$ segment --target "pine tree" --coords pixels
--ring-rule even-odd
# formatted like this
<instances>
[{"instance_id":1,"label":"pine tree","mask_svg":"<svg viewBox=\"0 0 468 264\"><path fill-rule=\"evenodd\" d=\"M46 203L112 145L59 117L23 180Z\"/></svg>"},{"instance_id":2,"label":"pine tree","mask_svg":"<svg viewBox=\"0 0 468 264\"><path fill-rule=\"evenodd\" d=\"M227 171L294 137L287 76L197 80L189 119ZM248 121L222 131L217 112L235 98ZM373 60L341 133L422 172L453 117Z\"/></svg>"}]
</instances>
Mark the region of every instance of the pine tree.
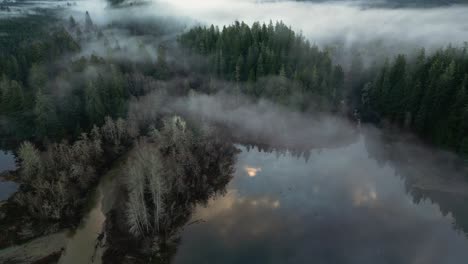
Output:
<instances>
[{"instance_id":1,"label":"pine tree","mask_svg":"<svg viewBox=\"0 0 468 264\"><path fill-rule=\"evenodd\" d=\"M157 75L159 79L166 80L168 77L169 79L169 68L167 64L167 60L166 49L164 46L160 45L158 48L157 70Z\"/></svg>"},{"instance_id":2,"label":"pine tree","mask_svg":"<svg viewBox=\"0 0 468 264\"><path fill-rule=\"evenodd\" d=\"M37 93L37 91L41 89L45 89L45 86L47 82L48 78L47 74L43 65L35 64L34 63L31 67L29 74L29 86L32 90L33 93Z\"/></svg>"},{"instance_id":3,"label":"pine tree","mask_svg":"<svg viewBox=\"0 0 468 264\"><path fill-rule=\"evenodd\" d=\"M263 76L264 76L265 73L263 63L263 54L260 54L259 58L258 59L256 73L257 79Z\"/></svg>"},{"instance_id":4,"label":"pine tree","mask_svg":"<svg viewBox=\"0 0 468 264\"><path fill-rule=\"evenodd\" d=\"M242 56L239 56L236 64L235 73L235 81L238 82L242 81L243 79L243 70L244 60Z\"/></svg>"},{"instance_id":5,"label":"pine tree","mask_svg":"<svg viewBox=\"0 0 468 264\"><path fill-rule=\"evenodd\" d=\"M94 24L88 11L86 11L85 18L85 30L88 32L92 31L94 28Z\"/></svg>"},{"instance_id":6,"label":"pine tree","mask_svg":"<svg viewBox=\"0 0 468 264\"><path fill-rule=\"evenodd\" d=\"M70 16L69 19L69 25L68 23L69 28L73 30L74 29L76 28L77 24L73 16Z\"/></svg>"},{"instance_id":7,"label":"pine tree","mask_svg":"<svg viewBox=\"0 0 468 264\"><path fill-rule=\"evenodd\" d=\"M0 109L0 113L2 113L10 115L17 116L22 113L24 105L23 89L20 83L15 81L11 81L4 75L0 81L0 102L1 104Z\"/></svg>"},{"instance_id":8,"label":"pine tree","mask_svg":"<svg viewBox=\"0 0 468 264\"><path fill-rule=\"evenodd\" d=\"M406 92L406 82L407 78L406 71L406 59L404 55L399 55L396 60L390 71L388 79L389 83L389 89L387 93L388 101L388 115L397 123L402 123L404 119L405 110Z\"/></svg>"},{"instance_id":9,"label":"pine tree","mask_svg":"<svg viewBox=\"0 0 468 264\"><path fill-rule=\"evenodd\" d=\"M98 125L102 123L105 113L104 105L101 98L100 93L94 82L89 81L85 89L85 108L87 116L91 125L96 124Z\"/></svg>"},{"instance_id":10,"label":"pine tree","mask_svg":"<svg viewBox=\"0 0 468 264\"><path fill-rule=\"evenodd\" d=\"M57 133L58 123L55 107L49 96L44 94L40 88L36 93L35 100L34 114L35 118L36 136L40 139L46 137L55 135Z\"/></svg>"}]
</instances>

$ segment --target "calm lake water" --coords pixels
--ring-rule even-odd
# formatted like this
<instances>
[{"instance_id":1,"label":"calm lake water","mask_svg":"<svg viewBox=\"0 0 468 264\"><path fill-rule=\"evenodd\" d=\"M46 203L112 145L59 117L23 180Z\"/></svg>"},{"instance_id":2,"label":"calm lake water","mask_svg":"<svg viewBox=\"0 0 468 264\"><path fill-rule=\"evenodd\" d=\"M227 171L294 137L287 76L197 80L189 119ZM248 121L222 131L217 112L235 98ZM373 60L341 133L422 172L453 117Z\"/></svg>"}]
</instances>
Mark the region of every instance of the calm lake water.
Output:
<instances>
[{"instance_id":1,"label":"calm lake water","mask_svg":"<svg viewBox=\"0 0 468 264\"><path fill-rule=\"evenodd\" d=\"M362 135L352 144L329 149L313 150L306 155L284 151L261 151L238 145L240 150L235 175L227 187L226 194L212 198L206 206L198 206L193 213L192 219L181 231L181 239L171 263L312 263L343 263L360 264L389 263L459 264L468 261L468 190L467 182L457 177L459 168L445 165L451 163L441 154L432 154L421 159L412 157L419 157L428 150L393 142L387 145L380 140ZM116 182L111 171L101 182L90 204L90 209L79 228L69 235L68 241L59 263L101 263L102 247L96 240L103 229L105 216L115 199ZM400 145L405 147L400 154ZM408 162L406 168L402 161ZM433 161L436 156L439 162Z\"/></svg>"},{"instance_id":2,"label":"calm lake water","mask_svg":"<svg viewBox=\"0 0 468 264\"><path fill-rule=\"evenodd\" d=\"M437 195L429 197L422 195L420 189L411 190L405 180L390 163L379 162L370 155L366 141L362 138L353 144L341 148L317 150L312 151L309 159L293 157L290 152L282 154L260 152L256 149L248 151L246 147L241 147L235 177L229 185L226 195L212 199L206 207L200 206L193 215L193 223L184 229L181 242L173 262L180 263L310 263L352 263L358 264L375 263L446 263L466 263L468 259L468 238L461 227L467 218L455 219L451 211L436 203L443 200L445 204L467 204L466 192L461 191L456 194L433 190ZM456 213L461 216L467 216L468 207Z\"/></svg>"},{"instance_id":3,"label":"calm lake water","mask_svg":"<svg viewBox=\"0 0 468 264\"><path fill-rule=\"evenodd\" d=\"M5 152L0 150L0 173L6 171L10 170L14 170L16 168L15 159L14 155L13 154L9 152ZM17 184L13 182L7 181L2 181L0 178L0 201L8 199L17 189Z\"/></svg>"}]
</instances>

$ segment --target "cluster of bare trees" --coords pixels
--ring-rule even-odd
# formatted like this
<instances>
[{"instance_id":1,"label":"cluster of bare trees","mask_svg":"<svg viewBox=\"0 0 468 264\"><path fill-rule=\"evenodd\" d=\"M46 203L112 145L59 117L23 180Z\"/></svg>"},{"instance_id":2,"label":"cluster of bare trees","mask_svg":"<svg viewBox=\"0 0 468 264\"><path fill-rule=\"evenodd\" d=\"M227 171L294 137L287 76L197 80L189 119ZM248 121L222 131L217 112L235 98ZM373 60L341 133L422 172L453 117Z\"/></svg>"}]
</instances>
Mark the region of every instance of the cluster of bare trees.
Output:
<instances>
[{"instance_id":1,"label":"cluster of bare trees","mask_svg":"<svg viewBox=\"0 0 468 264\"><path fill-rule=\"evenodd\" d=\"M192 148L194 143L191 131L187 129L186 123L179 117L173 117L164 120L164 125L160 130L152 129L147 137L141 138L130 155L125 168L125 184L128 194L128 200L126 204L126 213L128 226L131 233L136 236L141 236L160 232L161 225L165 225L169 218L165 217L168 210L167 206L167 202L175 192L181 192L185 187L184 178L189 168L195 171L199 170L192 152ZM175 215L170 215L171 219Z\"/></svg>"},{"instance_id":2,"label":"cluster of bare trees","mask_svg":"<svg viewBox=\"0 0 468 264\"><path fill-rule=\"evenodd\" d=\"M108 158L123 150L123 147L134 139L138 133L131 124L121 119L115 120L107 118L105 123L101 128L95 127L89 134L83 133L79 139L72 144L65 142L48 145L44 151L40 151L31 142L24 142L18 152L20 163L20 169L18 175L22 190L15 195L15 201L21 206L25 207L31 215L44 219L57 220L75 215L77 210L84 202L86 197L82 194L90 190L91 184L97 180L97 172Z\"/></svg>"},{"instance_id":3,"label":"cluster of bare trees","mask_svg":"<svg viewBox=\"0 0 468 264\"><path fill-rule=\"evenodd\" d=\"M116 188L119 198L106 215L106 245L107 249L103 257L104 263L113 263L117 260L128 258L137 259L148 264L156 259L163 259L168 256L158 254L161 248L177 241L178 232L189 220L194 207L200 203L205 203L214 195L223 193L227 184L231 179L234 171L235 158L238 151L230 141L220 136L216 129L188 123L180 117L174 116L163 119L157 128L151 126L145 136L140 136L129 153L120 174L120 187Z\"/></svg>"},{"instance_id":4,"label":"cluster of bare trees","mask_svg":"<svg viewBox=\"0 0 468 264\"><path fill-rule=\"evenodd\" d=\"M128 192L128 200L126 204L126 212L127 220L131 233L137 236L142 235L149 232L153 229L159 230L159 222L161 217L165 211L165 207L162 201L167 196L168 186L163 169L162 160L156 146L148 142L142 141L137 144L131 156L127 162L126 169L127 177L125 181ZM147 205L147 198L148 202L152 206Z\"/></svg>"},{"instance_id":5,"label":"cluster of bare trees","mask_svg":"<svg viewBox=\"0 0 468 264\"><path fill-rule=\"evenodd\" d=\"M127 228L135 237L155 239L170 236L177 225L187 219L191 212L192 207L198 202L204 202L214 194L222 191L231 178L234 168L236 150L232 144L224 142L212 133L205 131L198 131L188 128L187 123L178 116L163 120L163 126L159 129L152 129L147 137L142 137L129 156L123 174L123 181L128 197L125 207L125 212Z\"/></svg>"},{"instance_id":6,"label":"cluster of bare trees","mask_svg":"<svg viewBox=\"0 0 468 264\"><path fill-rule=\"evenodd\" d=\"M18 171L18 180L21 185L20 191L15 194L13 201L22 208L33 218L62 223L68 219L78 219L90 191L104 167L129 150L121 175L121 186L115 190L122 192L107 217L106 231L108 248L120 252L144 256L152 256L160 242L173 239L178 230L188 221L194 206L199 203L205 203L213 195L223 192L233 173L237 150L230 141L226 141L212 129L190 126L179 116L162 119L157 127L147 127L143 136L138 129L140 122L107 118L101 127L95 127L87 134L82 134L78 140L73 143L64 142L47 145L42 149L29 142L24 142L18 152L20 167ZM122 239L113 240L113 231L123 235ZM129 249L128 243L133 243L135 252Z\"/></svg>"}]
</instances>

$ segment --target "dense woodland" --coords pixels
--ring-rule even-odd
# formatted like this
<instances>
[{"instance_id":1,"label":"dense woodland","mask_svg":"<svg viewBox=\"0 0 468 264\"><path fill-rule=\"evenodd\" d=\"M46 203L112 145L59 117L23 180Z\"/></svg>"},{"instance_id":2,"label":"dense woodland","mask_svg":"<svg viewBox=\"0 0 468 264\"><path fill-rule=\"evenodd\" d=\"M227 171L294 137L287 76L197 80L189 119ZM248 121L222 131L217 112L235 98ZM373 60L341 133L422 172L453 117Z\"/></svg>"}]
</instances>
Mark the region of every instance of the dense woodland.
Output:
<instances>
[{"instance_id":1,"label":"dense woodland","mask_svg":"<svg viewBox=\"0 0 468 264\"><path fill-rule=\"evenodd\" d=\"M10 230L0 240L0 248L75 224L63 224L66 219L80 219L89 193L100 177L117 159L124 163L119 182L123 200L108 214L109 243L117 250L107 252L108 264L132 243L136 252L143 254L146 261L158 241L171 238L188 219L195 204L207 201L211 196L223 191L233 172L236 150L227 137L220 137L216 129L202 128L183 119L167 109L158 109L166 99L187 96L193 92L215 93L228 88L230 93L242 93L254 100L265 99L278 103L294 111L320 111L338 113L344 104L356 104L364 121L389 124L412 131L428 142L468 157L468 48L446 48L432 54L421 53L415 60L402 54L367 72L351 68L348 73L333 61L332 50L319 48L281 22L248 25L240 21L226 27L196 27L182 33L170 43L154 43L155 60L146 55L145 60L117 59L113 56L85 55L81 53L87 42L103 43L108 55L124 53L117 40L95 25L87 12L82 20L71 17L66 22L55 18L52 14L44 14L0 20L0 32L6 32L8 37L0 36L0 134L2 146L8 143L17 152L19 168L15 176L21 188L2 209L14 216L21 226L5 218L5 213L0 212L0 227ZM158 30L158 26L145 28L122 22L111 26L139 35ZM30 231L35 223L48 224L37 232ZM347 115L357 117L352 108ZM358 98L359 102L351 102L348 98ZM141 44L141 52L148 52Z\"/></svg>"},{"instance_id":2,"label":"dense woodland","mask_svg":"<svg viewBox=\"0 0 468 264\"><path fill-rule=\"evenodd\" d=\"M209 61L207 72L212 76L234 82L247 82L244 93L257 97L266 97L279 102L293 95L298 99L294 102L285 102L294 107L305 109L314 101L318 101L323 106L331 106L336 107L343 96L343 88L344 76L343 69L338 65L333 65L329 52L321 50L316 46L310 44L302 35L297 34L282 22L264 24L254 23L251 27L241 21L221 29L215 26L207 27L196 27L179 37L179 42L192 53L200 54ZM255 85L255 82L276 75L281 85L271 88L267 85Z\"/></svg>"},{"instance_id":3,"label":"dense woodland","mask_svg":"<svg viewBox=\"0 0 468 264\"><path fill-rule=\"evenodd\" d=\"M5 37L0 37L0 105L1 119L0 123L2 138L14 135L19 139L33 135L44 136L45 130L54 125L58 125L57 106L51 102L52 90L49 85L50 76L58 71L58 67L46 67L61 56L68 53L79 51L80 47L64 27L57 26L56 20L50 13L30 17L6 19L0 23L0 28L6 32ZM59 131L52 129L47 132L52 136L56 135ZM36 130L34 123L39 125Z\"/></svg>"},{"instance_id":4,"label":"dense woodland","mask_svg":"<svg viewBox=\"0 0 468 264\"><path fill-rule=\"evenodd\" d=\"M127 107L130 97L141 95L144 89L149 89L144 81L146 74L156 80L168 75L164 58L157 62L141 65L137 68L128 66L127 62L107 60L97 56L71 56L80 52L82 42L96 40L106 41L103 35L94 25L88 13L84 22L81 26L72 16L62 28L55 26L56 22L42 20L23 31L9 32L14 38L1 42L2 48L0 63L0 133L3 139L16 141L27 140L43 141L47 138L53 141L63 138L77 139L82 132L89 132L94 125L102 125L106 116L117 118L126 116ZM16 18L3 22L8 26L20 24L29 18ZM41 35L28 34L28 30L42 32ZM109 47L109 52L115 51L120 47Z\"/></svg>"},{"instance_id":5,"label":"dense woodland","mask_svg":"<svg viewBox=\"0 0 468 264\"><path fill-rule=\"evenodd\" d=\"M149 92L168 90L169 94L184 96L188 89L171 89L180 83L165 82L171 75L163 47L157 48L158 60L129 64L127 60L77 55L86 41L99 41L108 45L108 54L122 52L117 42L114 47L108 43L107 38L93 23L87 12L81 24L72 17L61 27L53 26L58 22L45 20L37 24L36 30L44 30L44 35L28 35L23 32L13 32L21 44L18 48L8 41L1 42L7 50L2 61L0 88L1 134L3 143L16 148L19 168L14 174L15 179L20 185L20 190L0 209L0 227L8 231L0 239L0 249L66 228L77 226L85 210L85 206L100 177L118 160L127 164L122 172L124 194L129 199L115 209L126 220L118 229L132 231L127 234L131 238L145 237L151 243L164 234L171 236L172 229L177 229L190 214L190 207L199 201L204 201L222 189L229 182L236 151L229 141L215 141L217 131L207 131L188 124L179 117L170 118L163 114L145 115L155 105L140 107ZM7 19L6 24L21 23L25 18ZM154 166L161 165L158 170L145 164L150 157ZM169 210L178 210L183 218L179 219ZM148 214L133 209L148 208ZM156 184L164 184L165 193L160 192L163 187ZM183 160L187 166L179 166ZM174 207L175 202L181 206ZM159 225L166 227L160 230Z\"/></svg>"},{"instance_id":6,"label":"dense woodland","mask_svg":"<svg viewBox=\"0 0 468 264\"><path fill-rule=\"evenodd\" d=\"M468 81L468 54L467 47L461 49L449 47L427 56L423 49L414 61L409 61L405 55L400 55L391 61L387 61L373 81L367 84L362 91L362 99L364 107L364 114L375 115L399 126L410 129L426 140L441 147L455 151L463 155L468 155L468 97L467 93Z\"/></svg>"}]
</instances>

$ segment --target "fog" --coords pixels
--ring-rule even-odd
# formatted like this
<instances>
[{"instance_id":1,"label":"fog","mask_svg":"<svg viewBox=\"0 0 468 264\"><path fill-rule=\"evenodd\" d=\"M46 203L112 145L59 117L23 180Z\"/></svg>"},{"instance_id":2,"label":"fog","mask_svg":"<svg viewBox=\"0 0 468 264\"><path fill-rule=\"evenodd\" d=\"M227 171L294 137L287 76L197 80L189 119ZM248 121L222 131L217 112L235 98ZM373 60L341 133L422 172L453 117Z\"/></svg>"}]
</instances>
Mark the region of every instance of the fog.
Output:
<instances>
[{"instance_id":1,"label":"fog","mask_svg":"<svg viewBox=\"0 0 468 264\"><path fill-rule=\"evenodd\" d=\"M255 228L231 229L226 217L217 223L230 238L240 236L243 244L251 240L247 232L272 241L276 238L298 247L301 254L296 260L309 259L307 254L324 244L332 258L340 247L360 259L371 248L380 260L381 247L361 243L364 234L370 242L383 241L392 254L403 256L444 245L455 238L454 255L444 255L455 261L465 257L464 247L468 241L452 227L458 225L468 230L464 216L457 218L457 211L449 207L442 208L442 198L453 195L464 201L468 198L467 168L464 162L454 154L424 144L413 135L360 123L356 114L346 110L346 99L330 113L329 108L319 111L320 98L314 94L307 98L308 108L295 111L291 98L303 94L281 95L283 105L268 100L266 92L254 98L242 94L252 83L234 83L215 79L196 70L204 66L198 55L181 57L176 40L177 36L192 26L214 24L221 27L237 20L250 24L256 21L268 23L281 20L321 47L335 46L335 59L345 63L357 53L362 53L368 64L383 57L402 52L410 54L422 46L431 51L451 44L459 47L468 40L468 6L457 5L426 8L401 8L367 7L363 1L334 1L319 3L292 1L216 0L156 0L139 4L127 2L124 7L111 8L105 0L82 0L63 12L63 18L74 17L85 29L83 36L74 31L82 49L78 54L65 54L56 64L94 54L104 57L103 64L82 62L86 68L78 70L63 70L66 74L56 76L46 85L58 99L63 99L86 86L84 108L91 123L100 112L98 99L130 99L127 116L118 102L109 106L127 120L118 127L140 128L143 135L161 125L162 118L179 115L193 128L193 135L208 130L210 136L227 144L235 143L242 151L236 173L246 172L249 180L261 179L262 174L269 175L268 180L278 178L280 182L257 182L260 199L244 200L239 199L255 187L241 186L239 193L229 192L220 201L228 199L235 214L228 219L238 222L249 219ZM173 141L158 136L141 142L161 145L188 140L192 133L185 133L185 122L181 127L185 137L177 137L178 130L161 131ZM303 216L304 221L286 221L267 214L257 219L257 205L273 210L295 209L286 216ZM164 67L174 69L167 78L162 74L144 72L146 68L157 68L158 55L168 57ZM181 178L178 169L193 165L185 155L168 162L168 171L177 171L174 175ZM256 84L271 88L275 82L285 81L285 73L280 75L259 77ZM434 200L440 208L427 201L420 203L421 193L434 191L438 196ZM290 200L266 196L277 187L279 195L291 191ZM129 97L106 91L108 87L125 87ZM299 244L302 234L327 241ZM174 150L175 155L191 153L187 150L202 148L195 145ZM440 251L429 250L428 259L437 262ZM122 144L122 159L132 156L123 154L136 140L132 137L127 147ZM166 54L157 51L166 41L171 43ZM204 157L208 151L215 152L217 144L203 152L192 152ZM121 67L125 77L121 79L113 67ZM85 12L89 12L94 23L85 23ZM304 232L290 233L291 227L303 227ZM125 172L126 168L115 166L131 179L135 174ZM81 28L65 21L66 29ZM211 234L205 231L196 237L212 241L203 234ZM105 85L104 95L93 95ZM98 228L91 237L93 241L102 229ZM251 148L255 146L252 157L245 158ZM106 82L113 74L120 78ZM217 161L218 168L223 168L223 161ZM278 168L276 176L270 168ZM453 216L445 217L448 209ZM391 251L396 244L400 250ZM422 257L415 260L428 262ZM92 172L102 172L91 167ZM122 195L122 202L129 197ZM154 159L145 163L157 163Z\"/></svg>"},{"instance_id":2,"label":"fog","mask_svg":"<svg viewBox=\"0 0 468 264\"><path fill-rule=\"evenodd\" d=\"M200 262L208 257L215 259L267 259L273 255L275 260L291 259L291 255L282 255L283 251L270 251L277 246L290 247L294 255L293 262L307 262L312 251L319 260L341 259L348 263L375 263L375 259L399 259L398 264L407 260L428 263L454 263L465 258L464 247L467 243L462 233L452 229L454 225L466 228L465 220L455 206L447 208L443 202L448 196L467 200L468 188L464 175L466 171L457 165L459 161L455 155L425 146L409 135L380 130L370 126L358 126L342 118L318 114L306 114L293 112L264 100L254 102L242 97L234 97L225 94L209 95L193 94L186 98L180 98L168 106L187 117L229 126L230 132L240 139L253 141L274 147L278 145L312 147L310 154L304 154L304 159L293 158L295 150L288 152L280 149L269 153L272 148L259 146L253 151L243 145L234 179L224 197L213 199L208 206L201 206L192 219L205 223L187 227L175 263L194 262ZM200 248L196 242L201 240L213 241L209 246ZM369 252L379 252L378 256L369 255ZM447 216L447 209L453 213Z\"/></svg>"},{"instance_id":3,"label":"fog","mask_svg":"<svg viewBox=\"0 0 468 264\"><path fill-rule=\"evenodd\" d=\"M322 47L334 47L337 62L347 65L355 54L360 54L364 58L365 66L370 66L374 62L399 53L413 54L423 46L430 52L449 45L462 46L468 39L468 20L465 16L468 12L468 5L449 5L430 8L415 7L399 8L389 8L382 6L373 8L369 8L362 4L369 1L332 1L319 3L303 1L216 0L197 1L193 0L162 0L144 1L140 4L129 4L124 8L110 8L105 0L84 0L72 7L71 13L79 17L79 12L90 11L93 20L99 25L105 25L117 21L149 19L154 18L172 20L178 27L172 27L176 34L185 28L195 25L209 25L214 24L220 27L231 24L236 20L245 22L249 24L258 21L266 23L278 21L282 21L291 26L293 30L304 35L309 41ZM123 35L122 39L129 37Z\"/></svg>"},{"instance_id":4,"label":"fog","mask_svg":"<svg viewBox=\"0 0 468 264\"><path fill-rule=\"evenodd\" d=\"M408 42L420 45L433 46L440 46L449 43L462 43L467 40L468 32L468 22L466 18L468 7L464 6L453 6L428 9L387 9L383 8L365 9L356 4L343 2L317 3L286 1L259 3L253 0L209 0L205 1L183 0L161 1L166 3L157 5L163 7L155 12L164 12L168 14L188 17L205 23L221 25L231 24L235 20L244 21L249 24L259 20L264 22L281 20L290 25L296 30L300 31L312 41L321 44L326 44L339 38L343 39L347 45L357 42L365 42L377 39L391 39L395 44Z\"/></svg>"},{"instance_id":5,"label":"fog","mask_svg":"<svg viewBox=\"0 0 468 264\"><path fill-rule=\"evenodd\" d=\"M279 153L287 149L293 150L297 154L303 155L307 161L310 150L342 149L354 144L363 144L366 148L359 148L358 152L349 154L355 156L365 156L377 161L381 168L366 172L370 175L377 173L386 166L390 167L405 179L410 186L423 190L460 195L464 197L468 196L468 185L464 179L467 172L462 160L452 153L427 146L411 134L378 129L372 125L361 125L339 116L322 113L304 113L296 112L265 100L254 101L244 96L234 96L222 92L212 95L193 93L186 97L171 98L165 93L158 91L131 103L129 115L131 119L137 118L150 120L162 113L167 114L177 114L197 124L214 124L219 125L227 130L227 134L237 142L254 145L268 149L280 149ZM349 163L346 168L352 171L354 164ZM169 84L165 88L170 89L173 84ZM349 155L342 152L343 156Z\"/></svg>"},{"instance_id":6,"label":"fog","mask_svg":"<svg viewBox=\"0 0 468 264\"><path fill-rule=\"evenodd\" d=\"M173 1L159 1L165 3L155 4L154 11L185 17L208 24L213 24L221 26L231 24L234 20L244 21L249 24L258 21L265 22L281 20L292 27L296 32L300 32L312 42L322 46L338 44L339 49L354 50L375 58L384 55L391 55L401 52L412 53L416 48L423 47L432 50L451 44L456 46L461 45L468 40L468 21L466 17L468 6L451 6L427 9L415 8L398 9L376 8L365 8L354 2L339 2L318 3L287 1L280 1L261 3L254 0L211 0L205 1L181 0Z\"/></svg>"},{"instance_id":7,"label":"fog","mask_svg":"<svg viewBox=\"0 0 468 264\"><path fill-rule=\"evenodd\" d=\"M296 148L310 148L339 146L351 142L357 138L357 126L342 118L323 113L307 114L292 111L263 99L258 102L253 102L249 98L241 96L232 96L220 93L216 95L193 95L186 98L175 100L172 107L179 113L189 117L227 126L235 138L252 142Z\"/></svg>"},{"instance_id":8,"label":"fog","mask_svg":"<svg viewBox=\"0 0 468 264\"><path fill-rule=\"evenodd\" d=\"M30 15L34 15L39 13L38 11L47 9L60 8L70 5L70 2L59 1L49 0L25 0L21 1L13 0L0 0L0 19L7 19L17 17Z\"/></svg>"},{"instance_id":9,"label":"fog","mask_svg":"<svg viewBox=\"0 0 468 264\"><path fill-rule=\"evenodd\" d=\"M389 48L393 47L395 52L410 52L417 47L424 46L429 49L450 44L461 44L468 39L468 21L464 16L468 11L468 6L450 6L425 9L413 8L394 9L376 8L365 8L355 3L333 2L321 4L289 1L261 2L250 0L233 1L227 0L188 1L190 0L154 1L149 5L136 5L132 7L111 9L104 0L94 1L78 1L65 16L71 15L78 17L88 10L94 22L103 28L113 22L120 22L149 19L164 19L166 27L170 27L173 20L177 30L182 30L180 25L185 23L187 27L200 23L222 25L230 24L237 20L242 20L248 23L259 21L282 20L308 37L311 41L321 45L326 45L341 39L348 48L365 44L370 42L379 43L384 47L379 53L392 52ZM267 145L273 145L290 148L329 148L346 146L364 137L370 154L385 163L390 161L398 171L412 176L421 188L455 192L463 195L468 189L467 184L460 184L464 172L458 165L459 160L452 154L425 146L411 136L384 132L371 126L362 127L344 118L322 113L303 113L295 112L265 100L254 101L244 96L234 96L222 92L214 95L193 94L182 98L169 98L166 93L158 91L131 103L129 115L130 119L148 120L156 117L163 113L180 114L187 118L225 126L236 140ZM112 31L111 43L115 38L124 46L128 46L120 56L134 60L139 60L139 47L143 42L150 58L154 58L157 45L152 40L162 41L166 38L174 38L179 31L163 36L148 36L150 40L145 40L146 36L136 36L110 28L106 32ZM169 82L158 82L153 84L166 91L180 85L184 80L173 80ZM105 51L100 42L93 42L83 50L88 54L100 50ZM226 91L235 84L219 83ZM455 179L449 183L440 179L448 175Z\"/></svg>"}]
</instances>

